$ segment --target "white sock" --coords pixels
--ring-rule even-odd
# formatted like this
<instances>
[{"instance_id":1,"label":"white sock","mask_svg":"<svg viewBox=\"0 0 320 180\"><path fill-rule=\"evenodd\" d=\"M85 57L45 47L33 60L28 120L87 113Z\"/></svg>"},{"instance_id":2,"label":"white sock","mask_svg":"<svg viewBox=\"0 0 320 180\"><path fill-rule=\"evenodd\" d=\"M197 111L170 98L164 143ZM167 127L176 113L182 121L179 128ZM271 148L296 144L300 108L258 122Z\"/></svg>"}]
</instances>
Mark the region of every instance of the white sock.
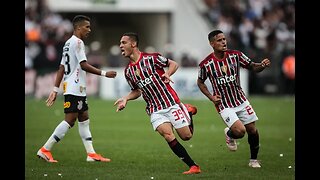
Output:
<instances>
[{"instance_id":1,"label":"white sock","mask_svg":"<svg viewBox=\"0 0 320 180\"><path fill-rule=\"evenodd\" d=\"M60 141L65 135L71 126L64 120L55 128L55 130L54 131L47 141L44 145L44 148L48 150L51 150L54 144Z\"/></svg>"},{"instance_id":2,"label":"white sock","mask_svg":"<svg viewBox=\"0 0 320 180\"><path fill-rule=\"evenodd\" d=\"M82 138L83 143L87 153L95 153L93 146L91 133L89 127L90 120L89 119L87 120L82 122L78 122L79 133L81 138Z\"/></svg>"}]
</instances>

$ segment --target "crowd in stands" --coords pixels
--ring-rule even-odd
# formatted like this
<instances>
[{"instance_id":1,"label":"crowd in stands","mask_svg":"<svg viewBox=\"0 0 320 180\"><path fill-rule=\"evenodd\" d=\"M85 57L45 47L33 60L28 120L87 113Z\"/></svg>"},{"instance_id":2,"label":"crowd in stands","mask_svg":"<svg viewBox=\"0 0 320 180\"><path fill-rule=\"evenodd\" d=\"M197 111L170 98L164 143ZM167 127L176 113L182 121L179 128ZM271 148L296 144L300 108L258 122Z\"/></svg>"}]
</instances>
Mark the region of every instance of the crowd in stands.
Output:
<instances>
[{"instance_id":1,"label":"crowd in stands","mask_svg":"<svg viewBox=\"0 0 320 180\"><path fill-rule=\"evenodd\" d=\"M282 67L285 59L289 57L295 56L295 0L227 0L203 0L208 10L202 15L208 19L214 29L219 29L223 31L227 37L228 42L228 48L233 49L237 49L245 53L254 60L259 61L267 56L272 62L271 69L261 74L269 78L267 79L277 84L280 89L277 91L287 92L289 91L285 89L289 86L283 85L283 79L292 83L294 83L294 78L288 78ZM257 75L253 74L249 76L258 78ZM294 72L294 66L289 66L293 68L290 72ZM254 85L259 83L250 83ZM290 91L292 94L292 87Z\"/></svg>"},{"instance_id":2,"label":"crowd in stands","mask_svg":"<svg viewBox=\"0 0 320 180\"><path fill-rule=\"evenodd\" d=\"M227 37L229 49L237 49L245 53L254 60L259 61L267 56L272 62L272 67L260 76L268 77L268 79L277 84L281 91L285 91L285 86L281 85L284 80L294 83L294 78L288 78L282 67L284 60L288 57L295 57L295 0L202 0L206 6L206 10L202 17L206 18L214 29L221 29ZM60 63L62 47L65 41L72 33L72 23L57 13L52 12L48 7L45 0L26 0L25 17L25 69L36 69L38 74L45 72L55 71ZM110 51L106 53L100 51L101 44L97 40L88 45L88 60L92 62L95 66L106 66L115 67L124 66L124 61L119 60L121 56L119 49L116 45L110 47ZM184 53L179 61L183 67L197 67L199 60L194 59L191 54ZM258 78L264 78L254 74L250 76L252 81L257 81ZM251 83L251 84L259 86L259 83ZM260 89L258 88L252 87L252 89Z\"/></svg>"}]
</instances>

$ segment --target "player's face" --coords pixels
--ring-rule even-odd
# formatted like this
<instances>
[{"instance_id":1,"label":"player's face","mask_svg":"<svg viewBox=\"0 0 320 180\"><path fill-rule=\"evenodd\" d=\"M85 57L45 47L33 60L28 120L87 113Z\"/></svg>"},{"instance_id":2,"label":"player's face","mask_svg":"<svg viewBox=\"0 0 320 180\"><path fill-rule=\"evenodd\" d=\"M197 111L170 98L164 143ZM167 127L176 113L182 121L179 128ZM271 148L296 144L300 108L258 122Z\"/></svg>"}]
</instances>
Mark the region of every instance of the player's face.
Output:
<instances>
[{"instance_id":1,"label":"player's face","mask_svg":"<svg viewBox=\"0 0 320 180\"><path fill-rule=\"evenodd\" d=\"M227 42L224 34L222 33L218 34L214 37L214 40L210 42L210 44L216 52L217 51L223 51L223 52L227 50Z\"/></svg>"},{"instance_id":2,"label":"player's face","mask_svg":"<svg viewBox=\"0 0 320 180\"><path fill-rule=\"evenodd\" d=\"M90 23L89 21L85 21L81 24L80 28L81 36L82 38L86 38L88 37L90 32L91 32L91 28Z\"/></svg>"},{"instance_id":3,"label":"player's face","mask_svg":"<svg viewBox=\"0 0 320 180\"><path fill-rule=\"evenodd\" d=\"M129 36L122 36L121 41L120 39L120 44L119 46L121 50L121 54L125 57L129 57L132 54L134 45Z\"/></svg>"}]
</instances>

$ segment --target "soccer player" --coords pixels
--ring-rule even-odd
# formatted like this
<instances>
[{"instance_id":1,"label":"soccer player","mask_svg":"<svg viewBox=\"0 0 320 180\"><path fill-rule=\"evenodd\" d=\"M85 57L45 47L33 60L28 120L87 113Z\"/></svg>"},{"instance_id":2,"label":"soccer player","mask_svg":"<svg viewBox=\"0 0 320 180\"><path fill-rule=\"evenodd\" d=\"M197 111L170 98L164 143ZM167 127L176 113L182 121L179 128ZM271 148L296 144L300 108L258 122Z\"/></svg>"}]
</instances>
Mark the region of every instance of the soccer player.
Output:
<instances>
[{"instance_id":1,"label":"soccer player","mask_svg":"<svg viewBox=\"0 0 320 180\"><path fill-rule=\"evenodd\" d=\"M117 112L122 110L125 108L128 101L136 99L142 95L142 96L146 103L146 112L150 117L150 121L154 130L158 132L165 140L171 149L183 162L189 166L189 170L182 173L185 174L196 174L201 172L200 166L195 163L189 155L185 148L177 140L173 131L173 127L181 139L185 141L190 140L193 135L192 118L189 116L196 112L196 106L188 105L190 113L190 115L186 107L180 100L177 94L170 84L171 80L170 76L174 74L178 68L178 64L174 61L167 58L158 53L149 53L141 52L138 47L139 43L139 39L137 33L124 33L120 41L120 48L123 56L128 58L129 62L124 71L125 77L128 83L131 88L131 92L127 95L115 101L114 105L117 105ZM164 68L168 68L166 72Z\"/></svg>"},{"instance_id":2,"label":"soccer player","mask_svg":"<svg viewBox=\"0 0 320 180\"><path fill-rule=\"evenodd\" d=\"M213 51L205 59L200 62L198 76L197 84L202 93L211 101L214 103L216 109L227 126L224 130L227 147L232 151L237 151L237 146L236 139L243 138L247 131L248 137L248 141L250 148L250 155L249 166L255 168L260 168L261 164L257 159L259 148L259 134L255 124L258 118L254 110L242 89L240 85L240 68L245 68L249 70L253 70L255 72L260 72L271 65L270 59L264 59L259 63L254 62L243 53L239 51L227 49L227 41L224 33L220 30L214 30L208 34L208 39ZM205 83L205 82L208 77L212 86L212 93L210 93Z\"/></svg>"},{"instance_id":3,"label":"soccer player","mask_svg":"<svg viewBox=\"0 0 320 180\"><path fill-rule=\"evenodd\" d=\"M73 127L78 118L78 123L79 133L87 153L86 158L87 162L97 161L106 162L110 162L111 160L102 156L102 155L96 153L93 147L92 136L89 127L90 121L88 111L88 106L86 94L86 72L110 78L116 78L116 71L106 71L98 69L87 63L87 61L83 39L87 38L91 31L90 18L83 15L76 15L72 21L74 30L72 35L65 43L63 49L63 53L60 65L56 75L55 84L53 90L46 101L46 105L50 107L53 105L56 99L60 84L63 78L64 111L65 117L60 124L59 123L52 134L43 146L37 151L37 156L51 163L59 162L54 159L51 153L51 150L54 144L60 141L65 135L69 129Z\"/></svg>"}]
</instances>

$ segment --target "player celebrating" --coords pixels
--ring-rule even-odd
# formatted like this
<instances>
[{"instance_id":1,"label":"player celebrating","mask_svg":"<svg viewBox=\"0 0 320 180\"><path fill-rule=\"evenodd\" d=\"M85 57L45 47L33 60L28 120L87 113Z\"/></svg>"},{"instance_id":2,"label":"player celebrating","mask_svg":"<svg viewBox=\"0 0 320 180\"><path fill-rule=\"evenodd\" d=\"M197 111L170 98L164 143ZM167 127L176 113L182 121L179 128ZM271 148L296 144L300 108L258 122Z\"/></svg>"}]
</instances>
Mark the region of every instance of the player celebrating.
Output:
<instances>
[{"instance_id":1,"label":"player celebrating","mask_svg":"<svg viewBox=\"0 0 320 180\"><path fill-rule=\"evenodd\" d=\"M146 111L150 118L153 129L159 133L166 141L171 149L182 161L188 165L190 169L186 171L182 174L196 174L201 172L200 167L191 158L184 147L179 142L176 138L173 132L173 127L182 140L188 140L192 138L193 133L192 120L185 105L181 103L176 91L169 84L171 81L170 76L176 72L178 65L175 61L168 59L157 53L149 53L141 52L138 47L139 43L138 35L135 33L126 33L121 37L120 44L120 48L122 52L122 55L128 58L129 62L124 71L125 76L128 83L131 88L131 92L126 96L119 99L114 103L117 105L117 112L122 110L125 108L128 101L136 99L142 95L147 104L146 107ZM190 112L196 112L195 107L189 104ZM164 70L165 67L169 67L167 71Z\"/></svg>"},{"instance_id":2,"label":"player celebrating","mask_svg":"<svg viewBox=\"0 0 320 180\"><path fill-rule=\"evenodd\" d=\"M231 151L237 151L237 146L236 139L244 137L246 131L248 134L248 142L250 146L250 152L251 156L249 162L249 166L255 168L261 168L260 162L257 159L259 148L259 134L254 122L259 119L258 118L254 110L245 95L241 87L239 78L240 74L240 67L259 72L263 71L267 67L269 67L271 63L269 59L265 59L258 63L253 62L241 52L236 50L227 50L227 41L224 34L221 30L215 30L208 34L209 43L213 49L213 53L210 53L204 60L200 62L197 83L200 90L208 99L214 103L216 109L227 126L224 130L226 138L226 144ZM209 78L212 85L213 93L210 93L204 81Z\"/></svg>"}]
</instances>

